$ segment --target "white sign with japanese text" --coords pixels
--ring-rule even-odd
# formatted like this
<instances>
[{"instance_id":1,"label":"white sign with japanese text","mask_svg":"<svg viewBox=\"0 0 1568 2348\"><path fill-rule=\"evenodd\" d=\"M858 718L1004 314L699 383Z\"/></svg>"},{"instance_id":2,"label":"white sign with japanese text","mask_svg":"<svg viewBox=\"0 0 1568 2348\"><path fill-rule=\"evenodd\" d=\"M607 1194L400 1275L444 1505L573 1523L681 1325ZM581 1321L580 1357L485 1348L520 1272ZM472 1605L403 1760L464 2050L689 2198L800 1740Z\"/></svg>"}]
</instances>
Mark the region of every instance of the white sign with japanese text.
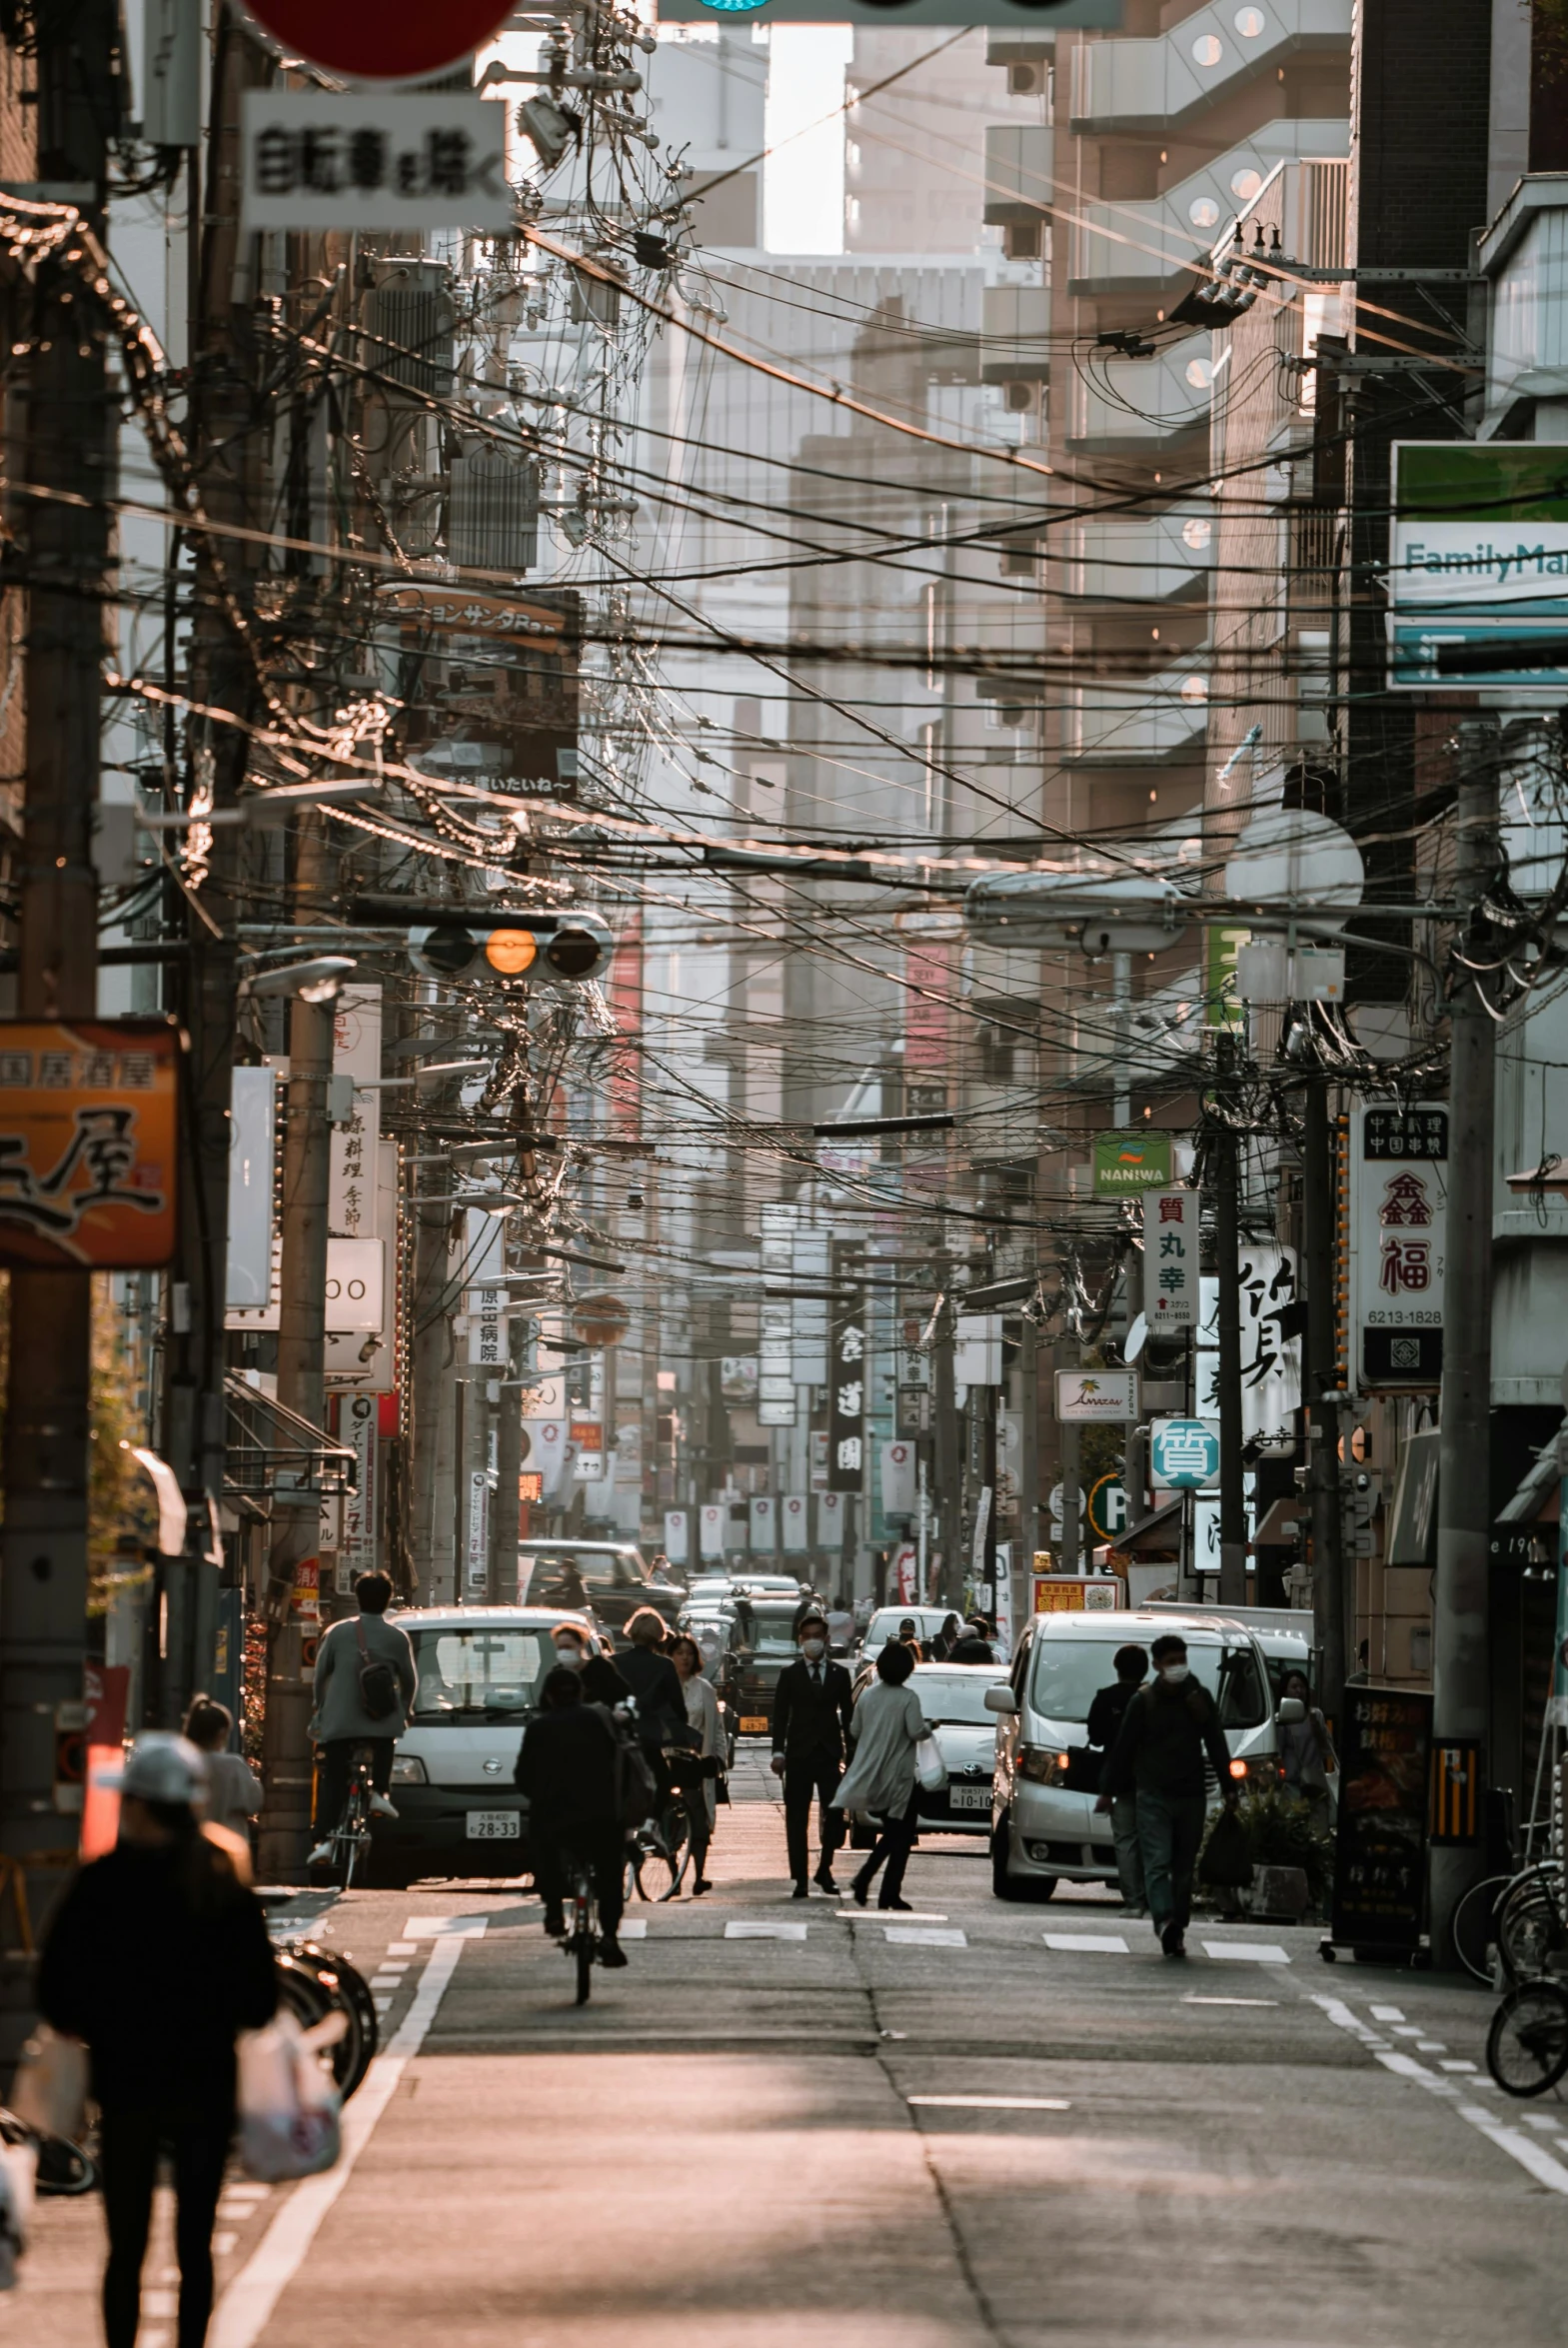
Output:
<instances>
[{"instance_id":1,"label":"white sign with japanese text","mask_svg":"<svg viewBox=\"0 0 1568 2348\"><path fill-rule=\"evenodd\" d=\"M242 212L245 231L287 230L416 231L439 227L505 234L516 226L516 201L505 174L506 105L464 90L385 94L268 88L244 91Z\"/></svg>"},{"instance_id":2,"label":"white sign with japanese text","mask_svg":"<svg viewBox=\"0 0 1568 2348\"><path fill-rule=\"evenodd\" d=\"M333 1127L330 1142L329 1232L356 1239L395 1236L377 1229L377 1167L380 1136L380 1092L355 1090L350 1124ZM333 1074L353 1078L357 1087L380 1080L382 1047L382 987L378 984L343 987L335 1007Z\"/></svg>"},{"instance_id":3,"label":"white sign with japanese text","mask_svg":"<svg viewBox=\"0 0 1568 2348\"><path fill-rule=\"evenodd\" d=\"M1058 1370L1055 1374L1055 1409L1058 1422L1129 1421L1138 1416L1139 1382L1136 1370Z\"/></svg>"},{"instance_id":4,"label":"white sign with japanese text","mask_svg":"<svg viewBox=\"0 0 1568 2348\"><path fill-rule=\"evenodd\" d=\"M356 1488L343 1495L340 1541L340 1569L347 1568L351 1575L372 1570L376 1563L376 1467L379 1402L375 1394L349 1394L342 1399L340 1423L341 1438L352 1446L356 1460Z\"/></svg>"},{"instance_id":5,"label":"white sign with japanese text","mask_svg":"<svg viewBox=\"0 0 1568 2348\"><path fill-rule=\"evenodd\" d=\"M1199 1284L1199 1193L1186 1187L1150 1193L1144 1200L1144 1248L1143 1289L1146 1326L1153 1333L1187 1329L1197 1319Z\"/></svg>"},{"instance_id":6,"label":"white sign with japanese text","mask_svg":"<svg viewBox=\"0 0 1568 2348\"><path fill-rule=\"evenodd\" d=\"M1423 1103L1406 1107L1362 1106L1352 1112L1348 1134L1352 1267L1353 1384L1389 1390L1432 1390L1440 1380L1446 1245L1448 1111L1444 1103Z\"/></svg>"}]
</instances>

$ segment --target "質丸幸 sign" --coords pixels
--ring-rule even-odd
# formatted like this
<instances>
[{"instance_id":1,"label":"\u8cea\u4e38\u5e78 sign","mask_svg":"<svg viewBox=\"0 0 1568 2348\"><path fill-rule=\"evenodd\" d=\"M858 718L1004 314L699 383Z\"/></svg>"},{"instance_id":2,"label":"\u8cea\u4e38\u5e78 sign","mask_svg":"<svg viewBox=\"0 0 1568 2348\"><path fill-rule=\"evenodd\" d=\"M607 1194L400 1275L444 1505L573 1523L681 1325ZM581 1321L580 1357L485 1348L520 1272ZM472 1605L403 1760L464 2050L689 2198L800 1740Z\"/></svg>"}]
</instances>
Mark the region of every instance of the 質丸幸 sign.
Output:
<instances>
[{"instance_id":1,"label":"\u8cea\u4e38\u5e78 sign","mask_svg":"<svg viewBox=\"0 0 1568 2348\"><path fill-rule=\"evenodd\" d=\"M1180 1188L1156 1190L1144 1199L1144 1251L1143 1274L1144 1308L1147 1327L1153 1334L1190 1328L1198 1316L1200 1195L1194 1190Z\"/></svg>"}]
</instances>

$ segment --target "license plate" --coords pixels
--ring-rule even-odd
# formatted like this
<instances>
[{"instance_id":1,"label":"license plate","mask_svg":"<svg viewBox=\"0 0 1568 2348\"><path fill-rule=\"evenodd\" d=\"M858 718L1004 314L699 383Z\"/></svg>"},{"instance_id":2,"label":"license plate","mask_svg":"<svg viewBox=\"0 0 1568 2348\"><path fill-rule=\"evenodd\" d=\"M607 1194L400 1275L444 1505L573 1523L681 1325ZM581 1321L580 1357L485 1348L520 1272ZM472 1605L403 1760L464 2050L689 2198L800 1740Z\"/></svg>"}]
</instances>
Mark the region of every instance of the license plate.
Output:
<instances>
[{"instance_id":1,"label":"license plate","mask_svg":"<svg viewBox=\"0 0 1568 2348\"><path fill-rule=\"evenodd\" d=\"M472 1810L467 1813L467 1836L471 1839L504 1839L521 1838L521 1814L514 1810Z\"/></svg>"},{"instance_id":2,"label":"license plate","mask_svg":"<svg viewBox=\"0 0 1568 2348\"><path fill-rule=\"evenodd\" d=\"M948 1789L949 1806L954 1809L973 1810L988 1810L991 1803L991 1788L987 1786L950 1785Z\"/></svg>"},{"instance_id":3,"label":"license plate","mask_svg":"<svg viewBox=\"0 0 1568 2348\"><path fill-rule=\"evenodd\" d=\"M767 1716L742 1716L740 1723L741 1733L767 1733L770 1725Z\"/></svg>"}]
</instances>

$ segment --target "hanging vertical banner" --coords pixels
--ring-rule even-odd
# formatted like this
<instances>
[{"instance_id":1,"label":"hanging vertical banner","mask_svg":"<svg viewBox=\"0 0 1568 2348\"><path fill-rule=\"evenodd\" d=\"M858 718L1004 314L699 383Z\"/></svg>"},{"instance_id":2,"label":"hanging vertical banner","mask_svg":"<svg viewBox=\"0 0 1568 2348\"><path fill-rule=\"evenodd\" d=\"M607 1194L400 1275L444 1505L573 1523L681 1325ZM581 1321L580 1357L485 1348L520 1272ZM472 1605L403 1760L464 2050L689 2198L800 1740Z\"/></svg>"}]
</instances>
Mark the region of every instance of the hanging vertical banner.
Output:
<instances>
[{"instance_id":1,"label":"hanging vertical banner","mask_svg":"<svg viewBox=\"0 0 1568 2348\"><path fill-rule=\"evenodd\" d=\"M1295 1414L1301 1406L1301 1342L1295 1327L1297 1267L1295 1251L1267 1244L1242 1246L1239 1263L1243 1441L1264 1453L1293 1453L1296 1446Z\"/></svg>"},{"instance_id":2,"label":"hanging vertical banner","mask_svg":"<svg viewBox=\"0 0 1568 2348\"><path fill-rule=\"evenodd\" d=\"M825 1384L828 1374L828 1289L830 1273L829 1237L823 1230L796 1230L790 1245L789 1273L795 1292L791 1300L792 1341L791 1354L791 1376L794 1384Z\"/></svg>"},{"instance_id":3,"label":"hanging vertical banner","mask_svg":"<svg viewBox=\"0 0 1568 2348\"><path fill-rule=\"evenodd\" d=\"M382 1036L382 987L378 984L344 986L335 1009L333 1075L354 1079L352 1113L347 1125L333 1125L330 1150L329 1232L340 1236L365 1239L395 1235L378 1232L376 1224L377 1155L380 1138L380 1090L359 1091L361 1083L377 1088L381 1074Z\"/></svg>"},{"instance_id":4,"label":"hanging vertical banner","mask_svg":"<svg viewBox=\"0 0 1568 2348\"><path fill-rule=\"evenodd\" d=\"M1144 1199L1144 1309L1149 1332L1160 1333L1184 1330L1195 1324L1198 1309L1200 1197L1195 1190L1184 1188L1159 1190Z\"/></svg>"},{"instance_id":5,"label":"hanging vertical banner","mask_svg":"<svg viewBox=\"0 0 1568 2348\"><path fill-rule=\"evenodd\" d=\"M762 1210L761 1257L764 1289L760 1312L759 1374L757 1409L760 1426L793 1426L797 1415L793 1366L794 1302L786 1292L791 1285L794 1235L798 1209L792 1202L764 1203Z\"/></svg>"},{"instance_id":6,"label":"hanging vertical banner","mask_svg":"<svg viewBox=\"0 0 1568 2348\"><path fill-rule=\"evenodd\" d=\"M489 1586L490 1481L488 1472L482 1468L470 1469L465 1548L465 1583L471 1598L485 1595Z\"/></svg>"},{"instance_id":7,"label":"hanging vertical banner","mask_svg":"<svg viewBox=\"0 0 1568 2348\"><path fill-rule=\"evenodd\" d=\"M469 1289L465 1302L468 1324L468 1362L470 1366L491 1368L503 1375L508 1358L507 1290L487 1285Z\"/></svg>"},{"instance_id":8,"label":"hanging vertical banner","mask_svg":"<svg viewBox=\"0 0 1568 2348\"><path fill-rule=\"evenodd\" d=\"M829 1489L816 1493L817 1529L817 1546L830 1551L837 1551L841 1548L846 1520L846 1498L841 1491Z\"/></svg>"},{"instance_id":9,"label":"hanging vertical banner","mask_svg":"<svg viewBox=\"0 0 1568 2348\"><path fill-rule=\"evenodd\" d=\"M344 1495L339 1549L341 1573L351 1577L374 1569L376 1562L377 1506L376 1474L379 1397L368 1392L344 1395L340 1408L341 1439L352 1447L356 1458L356 1487Z\"/></svg>"},{"instance_id":10,"label":"hanging vertical banner","mask_svg":"<svg viewBox=\"0 0 1568 2348\"><path fill-rule=\"evenodd\" d=\"M1351 1114L1349 1136L1352 1324L1357 1333L1355 1368L1361 1386L1386 1391L1431 1391L1441 1383L1442 1318L1446 1255L1446 1207L1449 1114L1445 1103L1423 1103L1404 1108L1358 1107Z\"/></svg>"},{"instance_id":11,"label":"hanging vertical banner","mask_svg":"<svg viewBox=\"0 0 1568 2348\"><path fill-rule=\"evenodd\" d=\"M702 1505L699 1511L700 1553L703 1560L723 1559L725 1553L728 1518L728 1504L721 1502L710 1502Z\"/></svg>"},{"instance_id":12,"label":"hanging vertical banner","mask_svg":"<svg viewBox=\"0 0 1568 2348\"><path fill-rule=\"evenodd\" d=\"M862 1292L857 1292L847 1313L834 1317L831 1332L829 1373L828 1488L839 1493L861 1490L865 1460L865 1419L868 1370L867 1339Z\"/></svg>"},{"instance_id":13,"label":"hanging vertical banner","mask_svg":"<svg viewBox=\"0 0 1568 2348\"><path fill-rule=\"evenodd\" d=\"M750 1501L750 1548L754 1554L773 1555L778 1548L779 1516L778 1504L773 1495L754 1495Z\"/></svg>"},{"instance_id":14,"label":"hanging vertical banner","mask_svg":"<svg viewBox=\"0 0 1568 2348\"><path fill-rule=\"evenodd\" d=\"M690 1512L682 1507L664 1511L664 1544L667 1561L674 1566L686 1566L690 1560Z\"/></svg>"},{"instance_id":15,"label":"hanging vertical banner","mask_svg":"<svg viewBox=\"0 0 1568 2348\"><path fill-rule=\"evenodd\" d=\"M272 1296L277 1084L274 1069L236 1066L231 1073L229 1195L225 1300L227 1308L266 1308Z\"/></svg>"},{"instance_id":16,"label":"hanging vertical banner","mask_svg":"<svg viewBox=\"0 0 1568 2348\"><path fill-rule=\"evenodd\" d=\"M879 1445L880 1493L883 1514L889 1516L912 1516L916 1507L916 1456L914 1443L894 1438Z\"/></svg>"},{"instance_id":17,"label":"hanging vertical banner","mask_svg":"<svg viewBox=\"0 0 1568 2348\"><path fill-rule=\"evenodd\" d=\"M782 1533L782 1545L784 1553L798 1554L809 1549L809 1494L793 1493L783 1496L780 1510Z\"/></svg>"}]
</instances>

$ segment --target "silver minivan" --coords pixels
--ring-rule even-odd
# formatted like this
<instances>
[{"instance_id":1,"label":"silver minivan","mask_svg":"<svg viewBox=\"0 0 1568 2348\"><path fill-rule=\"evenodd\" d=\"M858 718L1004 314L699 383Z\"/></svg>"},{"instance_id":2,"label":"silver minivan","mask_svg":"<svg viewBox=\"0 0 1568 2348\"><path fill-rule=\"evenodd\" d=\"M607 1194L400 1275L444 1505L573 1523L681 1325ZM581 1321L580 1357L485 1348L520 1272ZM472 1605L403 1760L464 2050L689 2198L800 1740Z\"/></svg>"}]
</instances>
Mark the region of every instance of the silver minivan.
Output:
<instances>
[{"instance_id":1,"label":"silver minivan","mask_svg":"<svg viewBox=\"0 0 1568 2348\"><path fill-rule=\"evenodd\" d=\"M1248 1625L1211 1611L1184 1614L1144 1611L1050 1613L1033 1616L1024 1630L1005 1686L988 1690L984 1702L998 1715L991 1821L992 1887L1000 1898L1049 1897L1059 1881L1117 1881L1110 1816L1095 1809L1097 1769L1086 1738L1086 1719L1096 1691L1114 1684L1116 1649L1174 1632L1186 1640L1191 1670L1215 1697L1229 1749L1232 1778L1274 1784L1279 1772L1275 1701L1265 1654L1257 1633ZM1220 1788L1209 1783L1210 1801L1217 1804Z\"/></svg>"}]
</instances>

